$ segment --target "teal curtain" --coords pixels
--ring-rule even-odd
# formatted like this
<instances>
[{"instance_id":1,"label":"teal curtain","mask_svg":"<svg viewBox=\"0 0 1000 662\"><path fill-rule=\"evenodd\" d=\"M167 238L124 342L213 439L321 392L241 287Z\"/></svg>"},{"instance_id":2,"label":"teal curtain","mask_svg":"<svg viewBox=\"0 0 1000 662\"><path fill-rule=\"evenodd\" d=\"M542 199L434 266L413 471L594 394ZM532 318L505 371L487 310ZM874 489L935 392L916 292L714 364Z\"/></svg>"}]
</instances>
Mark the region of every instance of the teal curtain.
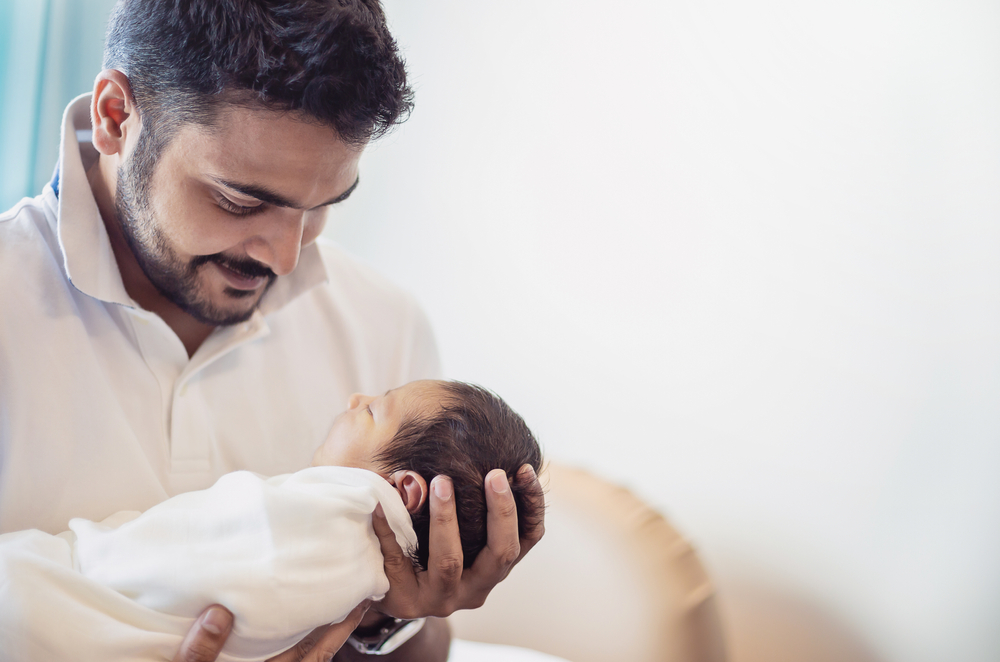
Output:
<instances>
[{"instance_id":1,"label":"teal curtain","mask_svg":"<svg viewBox=\"0 0 1000 662\"><path fill-rule=\"evenodd\" d=\"M37 195L50 178L58 156L62 113L67 103L76 96L92 89L94 79L100 70L106 24L115 0L0 0L0 211L10 209L21 197Z\"/></svg>"}]
</instances>

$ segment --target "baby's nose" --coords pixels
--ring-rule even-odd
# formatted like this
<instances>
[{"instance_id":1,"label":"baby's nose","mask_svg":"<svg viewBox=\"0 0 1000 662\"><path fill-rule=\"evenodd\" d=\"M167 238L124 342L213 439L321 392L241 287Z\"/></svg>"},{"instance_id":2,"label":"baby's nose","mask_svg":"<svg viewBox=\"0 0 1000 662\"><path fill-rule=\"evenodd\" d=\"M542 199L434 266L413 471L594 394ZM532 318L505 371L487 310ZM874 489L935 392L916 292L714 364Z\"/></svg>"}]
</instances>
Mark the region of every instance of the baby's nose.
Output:
<instances>
[{"instance_id":1,"label":"baby's nose","mask_svg":"<svg viewBox=\"0 0 1000 662\"><path fill-rule=\"evenodd\" d=\"M355 393L350 396L348 403L348 409L353 409L357 407L361 402L363 395L359 393Z\"/></svg>"}]
</instances>

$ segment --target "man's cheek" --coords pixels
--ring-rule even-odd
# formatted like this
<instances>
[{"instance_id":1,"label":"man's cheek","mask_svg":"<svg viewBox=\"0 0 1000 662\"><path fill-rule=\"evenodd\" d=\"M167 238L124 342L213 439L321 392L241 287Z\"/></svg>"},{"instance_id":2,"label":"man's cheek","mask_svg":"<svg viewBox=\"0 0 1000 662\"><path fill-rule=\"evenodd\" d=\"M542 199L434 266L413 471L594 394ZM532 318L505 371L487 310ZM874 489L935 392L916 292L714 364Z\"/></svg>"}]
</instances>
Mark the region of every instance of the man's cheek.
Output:
<instances>
[{"instance_id":1,"label":"man's cheek","mask_svg":"<svg viewBox=\"0 0 1000 662\"><path fill-rule=\"evenodd\" d=\"M318 210L307 211L305 215L305 225L303 232L301 243L303 247L307 246L313 243L322 232L325 227L330 209L326 207Z\"/></svg>"},{"instance_id":2,"label":"man's cheek","mask_svg":"<svg viewBox=\"0 0 1000 662\"><path fill-rule=\"evenodd\" d=\"M177 205L167 206L169 223L165 223L161 228L167 237L174 245L175 252L182 256L212 255L222 253L238 255L242 253L238 248L245 241L244 232L228 219L219 219L219 215L225 213L214 205L207 209L203 206L196 207Z\"/></svg>"}]
</instances>

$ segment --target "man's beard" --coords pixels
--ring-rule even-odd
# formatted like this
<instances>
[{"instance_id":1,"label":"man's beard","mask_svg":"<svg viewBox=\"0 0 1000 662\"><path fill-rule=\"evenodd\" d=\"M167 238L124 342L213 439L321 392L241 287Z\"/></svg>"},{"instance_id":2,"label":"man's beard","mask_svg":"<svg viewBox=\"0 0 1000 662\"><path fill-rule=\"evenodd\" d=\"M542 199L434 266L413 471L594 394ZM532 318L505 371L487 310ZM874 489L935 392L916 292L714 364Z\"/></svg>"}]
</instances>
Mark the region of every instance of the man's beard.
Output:
<instances>
[{"instance_id":1,"label":"man's beard","mask_svg":"<svg viewBox=\"0 0 1000 662\"><path fill-rule=\"evenodd\" d=\"M154 221L148 200L155 157L150 138L147 132L140 136L130 158L119 168L115 199L116 216L126 242L142 271L159 293L201 323L216 326L231 325L247 321L256 309L263 294L274 282L277 276L269 268L254 260L227 257L221 253L197 256L186 263L179 259ZM268 279L263 291L225 288L224 293L233 300L257 297L257 301L244 310L227 310L215 305L199 288L197 272L210 261L248 278L264 277Z\"/></svg>"}]
</instances>

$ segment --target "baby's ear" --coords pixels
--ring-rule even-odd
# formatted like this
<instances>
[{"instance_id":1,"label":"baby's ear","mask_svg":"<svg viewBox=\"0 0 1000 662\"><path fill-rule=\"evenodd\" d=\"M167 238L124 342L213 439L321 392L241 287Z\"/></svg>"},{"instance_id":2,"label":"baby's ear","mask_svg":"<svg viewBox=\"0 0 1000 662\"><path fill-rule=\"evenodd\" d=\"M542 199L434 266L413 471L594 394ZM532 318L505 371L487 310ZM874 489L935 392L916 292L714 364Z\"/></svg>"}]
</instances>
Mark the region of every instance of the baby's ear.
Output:
<instances>
[{"instance_id":1,"label":"baby's ear","mask_svg":"<svg viewBox=\"0 0 1000 662\"><path fill-rule=\"evenodd\" d=\"M427 483L421 475L411 470L399 470L390 475L388 480L396 489L402 499L407 510L410 514L414 514L422 507L426 500L428 492Z\"/></svg>"}]
</instances>

